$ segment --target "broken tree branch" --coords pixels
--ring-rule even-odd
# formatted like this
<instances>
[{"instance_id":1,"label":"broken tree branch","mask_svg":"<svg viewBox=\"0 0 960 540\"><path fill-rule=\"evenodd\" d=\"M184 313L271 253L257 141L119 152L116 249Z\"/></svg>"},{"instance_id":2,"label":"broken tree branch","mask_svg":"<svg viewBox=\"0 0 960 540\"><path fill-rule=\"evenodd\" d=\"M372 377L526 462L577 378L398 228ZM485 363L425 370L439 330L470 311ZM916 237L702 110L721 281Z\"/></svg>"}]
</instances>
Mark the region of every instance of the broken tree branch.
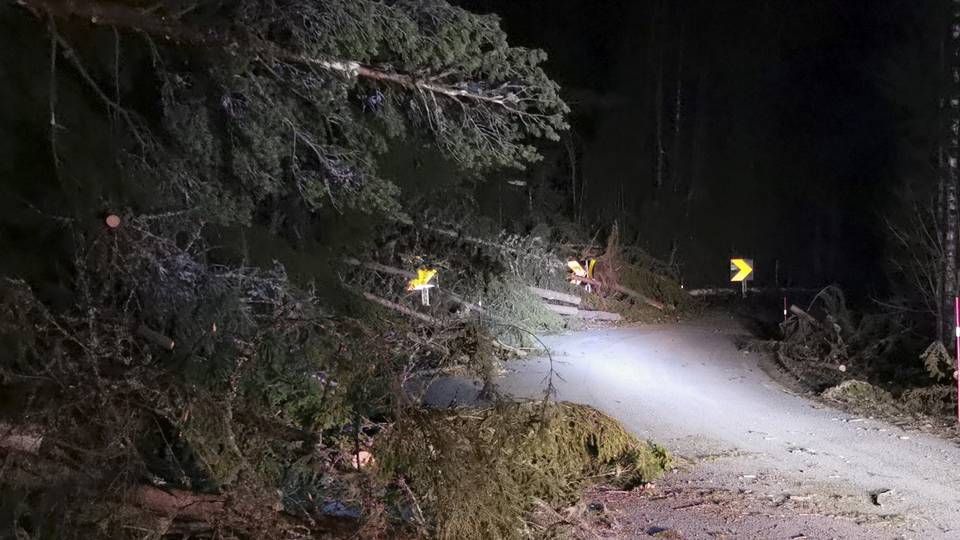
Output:
<instances>
[{"instance_id":1,"label":"broken tree branch","mask_svg":"<svg viewBox=\"0 0 960 540\"><path fill-rule=\"evenodd\" d=\"M544 306L551 312L566 316L577 316L579 310L575 307L545 303Z\"/></svg>"},{"instance_id":2,"label":"broken tree branch","mask_svg":"<svg viewBox=\"0 0 960 540\"><path fill-rule=\"evenodd\" d=\"M127 492L126 502L157 515L172 518L171 530L185 530L192 533L200 533L215 529L217 525L230 527L230 523L237 520L238 510L229 506L230 498L226 495L206 494L171 488L161 488L150 485L138 485ZM355 518L322 514L310 516L309 528L319 532L324 531L343 534L351 534L355 532L358 524ZM303 517L287 512L278 505L272 515L275 527L304 529L308 523L302 521Z\"/></svg>"},{"instance_id":3,"label":"broken tree branch","mask_svg":"<svg viewBox=\"0 0 960 540\"><path fill-rule=\"evenodd\" d=\"M545 307L549 310L560 315L569 316L581 319L588 320L618 321L622 320L622 315L615 313L600 311L596 311L580 310L574 307L551 304L545 304Z\"/></svg>"},{"instance_id":4,"label":"broken tree branch","mask_svg":"<svg viewBox=\"0 0 960 540\"><path fill-rule=\"evenodd\" d=\"M802 309L795 305L791 305L789 309L791 313L792 313L803 318L812 324L819 327L820 323L817 319Z\"/></svg>"},{"instance_id":5,"label":"broken tree branch","mask_svg":"<svg viewBox=\"0 0 960 540\"><path fill-rule=\"evenodd\" d=\"M662 311L668 309L672 310L675 307L666 305L636 291L615 283L614 285L609 285L609 288L615 291L638 299L650 306Z\"/></svg>"},{"instance_id":6,"label":"broken tree branch","mask_svg":"<svg viewBox=\"0 0 960 540\"><path fill-rule=\"evenodd\" d=\"M192 520L208 522L225 511L226 498L218 495L199 494L177 489L162 489L152 486L138 486L129 493L129 501L135 505L157 514L174 517L185 520Z\"/></svg>"},{"instance_id":7,"label":"broken tree branch","mask_svg":"<svg viewBox=\"0 0 960 540\"><path fill-rule=\"evenodd\" d=\"M605 287L616 292L633 297L641 301L650 306L662 311L666 309L674 309L674 306L668 306L645 295L632 289L623 286L618 284L610 284L594 279L578 276L575 279L581 282L593 285L599 287Z\"/></svg>"},{"instance_id":8,"label":"broken tree branch","mask_svg":"<svg viewBox=\"0 0 960 540\"><path fill-rule=\"evenodd\" d=\"M215 46L225 48L244 48L253 53L269 56L293 63L307 65L342 74L352 79L361 78L391 84L408 90L443 96L457 101L466 100L497 106L514 115L531 116L535 114L518 108L516 97L509 91L488 94L472 92L460 87L441 84L412 75L366 65L351 60L320 58L293 53L252 35L237 35L213 28L201 29L187 26L174 17L156 17L146 10L121 4L96 0L78 1L38 0L17 0L17 3L39 18L82 19L95 25L133 30L179 42L199 46Z\"/></svg>"},{"instance_id":9,"label":"broken tree branch","mask_svg":"<svg viewBox=\"0 0 960 540\"><path fill-rule=\"evenodd\" d=\"M566 303L576 305L580 305L582 300L579 296L531 286L528 286L529 290L543 299Z\"/></svg>"},{"instance_id":10,"label":"broken tree branch","mask_svg":"<svg viewBox=\"0 0 960 540\"><path fill-rule=\"evenodd\" d=\"M373 262L362 262L354 258L347 257L342 260L347 264L353 266L360 266L375 271L407 278L412 279L417 277L416 273ZM471 302L452 292L437 287L436 291L450 298L450 299L471 311L486 315L486 311L481 307Z\"/></svg>"},{"instance_id":11,"label":"broken tree branch","mask_svg":"<svg viewBox=\"0 0 960 540\"><path fill-rule=\"evenodd\" d=\"M433 326L439 326L442 324L440 320L431 317L385 299L376 296L366 292L362 292L363 296L368 300L382 306L395 311L409 317L417 319ZM496 339L489 340L494 347L513 354L519 357L526 356L526 351L505 344Z\"/></svg>"},{"instance_id":12,"label":"broken tree branch","mask_svg":"<svg viewBox=\"0 0 960 540\"><path fill-rule=\"evenodd\" d=\"M406 307L366 292L361 293L365 299L402 314L408 317L414 318L434 326L438 326L441 324L439 320L424 314L415 311Z\"/></svg>"},{"instance_id":13,"label":"broken tree branch","mask_svg":"<svg viewBox=\"0 0 960 540\"><path fill-rule=\"evenodd\" d=\"M173 350L175 346L174 340L162 334L151 329L144 325L140 325L136 331L137 335L150 342L166 350Z\"/></svg>"}]
</instances>

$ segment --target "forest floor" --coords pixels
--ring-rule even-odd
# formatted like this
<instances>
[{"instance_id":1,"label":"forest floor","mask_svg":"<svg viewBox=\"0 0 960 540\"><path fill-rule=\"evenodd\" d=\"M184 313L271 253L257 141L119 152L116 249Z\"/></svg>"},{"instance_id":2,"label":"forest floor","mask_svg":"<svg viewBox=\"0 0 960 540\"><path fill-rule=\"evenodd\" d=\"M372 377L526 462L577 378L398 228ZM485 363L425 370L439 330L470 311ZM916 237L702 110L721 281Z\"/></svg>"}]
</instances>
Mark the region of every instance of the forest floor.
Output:
<instances>
[{"instance_id":1,"label":"forest floor","mask_svg":"<svg viewBox=\"0 0 960 540\"><path fill-rule=\"evenodd\" d=\"M499 390L517 397L541 396L551 373L557 399L589 404L615 417L636 435L661 443L680 458L678 467L656 484L639 491L625 492L593 488L578 506L551 518L570 535L578 537L755 538L960 538L960 450L956 443L914 428L840 410L793 389L772 377L766 356L737 348L746 331L732 316L714 313L688 323L588 330L543 338L552 356L513 362L499 381ZM472 401L473 385L450 379L437 382L427 398L437 404Z\"/></svg>"}]
</instances>

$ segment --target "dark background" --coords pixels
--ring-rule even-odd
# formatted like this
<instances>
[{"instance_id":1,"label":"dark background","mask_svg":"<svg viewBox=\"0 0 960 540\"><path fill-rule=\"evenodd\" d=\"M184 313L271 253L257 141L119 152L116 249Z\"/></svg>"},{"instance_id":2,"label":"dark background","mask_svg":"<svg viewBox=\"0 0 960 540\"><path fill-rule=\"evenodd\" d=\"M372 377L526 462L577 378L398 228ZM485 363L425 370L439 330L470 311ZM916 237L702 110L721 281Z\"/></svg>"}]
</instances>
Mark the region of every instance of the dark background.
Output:
<instances>
[{"instance_id":1,"label":"dark background","mask_svg":"<svg viewBox=\"0 0 960 540\"><path fill-rule=\"evenodd\" d=\"M474 11L498 13L514 43L546 49L550 56L549 71L562 85L574 112L573 135L579 142L585 191L585 223L615 220L652 253L666 259L672 251L689 286L722 284L727 278L727 256L736 255L756 258L759 283L816 286L836 282L858 292L881 295L886 287L884 268L888 253L885 219L897 202L894 195L911 169L928 166L929 141L911 139L906 116L924 118L917 110L936 108L937 21L932 2L897 0L790 1L778 0L712 1L462 0L458 3ZM656 103L660 100L666 117L673 117L678 80L683 101L676 183L665 197L652 188L656 169ZM663 128L670 136L675 124L670 119Z\"/></svg>"}]
</instances>

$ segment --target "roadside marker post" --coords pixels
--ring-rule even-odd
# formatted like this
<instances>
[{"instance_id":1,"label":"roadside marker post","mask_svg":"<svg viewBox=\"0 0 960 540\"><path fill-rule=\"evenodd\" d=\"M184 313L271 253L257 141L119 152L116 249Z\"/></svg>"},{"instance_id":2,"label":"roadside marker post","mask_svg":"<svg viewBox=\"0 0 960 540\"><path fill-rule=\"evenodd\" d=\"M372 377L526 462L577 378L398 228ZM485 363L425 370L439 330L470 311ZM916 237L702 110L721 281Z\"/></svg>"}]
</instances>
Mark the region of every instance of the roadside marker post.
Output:
<instances>
[{"instance_id":1,"label":"roadside marker post","mask_svg":"<svg viewBox=\"0 0 960 540\"><path fill-rule=\"evenodd\" d=\"M788 298L785 294L783 297L783 322L780 327L784 339L786 339L787 326L788 314Z\"/></svg>"},{"instance_id":2,"label":"roadside marker post","mask_svg":"<svg viewBox=\"0 0 960 540\"><path fill-rule=\"evenodd\" d=\"M730 281L733 283L741 283L742 298L746 298L747 292L747 282L753 280L753 276L754 268L752 259L736 258L730 259Z\"/></svg>"},{"instance_id":3,"label":"roadside marker post","mask_svg":"<svg viewBox=\"0 0 960 540\"><path fill-rule=\"evenodd\" d=\"M960 423L960 297L955 297L955 366L954 377L957 382L958 395L957 412L958 423Z\"/></svg>"},{"instance_id":4,"label":"roadside marker post","mask_svg":"<svg viewBox=\"0 0 960 540\"><path fill-rule=\"evenodd\" d=\"M439 272L435 269L422 268L417 270L417 277L410 280L407 285L406 289L408 292L415 291L420 291L421 295L421 304L425 306L430 306L429 289L437 286L432 282Z\"/></svg>"}]
</instances>

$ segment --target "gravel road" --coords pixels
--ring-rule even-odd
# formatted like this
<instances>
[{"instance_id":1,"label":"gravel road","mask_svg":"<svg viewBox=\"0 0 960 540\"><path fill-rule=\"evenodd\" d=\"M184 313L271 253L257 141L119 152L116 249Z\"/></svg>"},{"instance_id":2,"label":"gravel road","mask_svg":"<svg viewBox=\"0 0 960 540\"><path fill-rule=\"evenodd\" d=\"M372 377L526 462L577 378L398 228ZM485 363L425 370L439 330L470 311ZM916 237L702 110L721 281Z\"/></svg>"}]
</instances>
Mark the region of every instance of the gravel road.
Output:
<instances>
[{"instance_id":1,"label":"gravel road","mask_svg":"<svg viewBox=\"0 0 960 540\"><path fill-rule=\"evenodd\" d=\"M685 461L647 495L593 493L618 524L607 532L614 537L642 537L668 529L683 538L960 538L960 448L948 441L835 410L786 390L761 368L761 355L739 351L734 342L743 329L731 318L715 317L673 325L590 330L543 338L551 351L557 399L593 405L619 419L636 435L660 442ZM519 397L541 396L551 363L546 357L512 363L499 382L500 391ZM473 386L448 380L431 389L432 399L471 401Z\"/></svg>"}]
</instances>

